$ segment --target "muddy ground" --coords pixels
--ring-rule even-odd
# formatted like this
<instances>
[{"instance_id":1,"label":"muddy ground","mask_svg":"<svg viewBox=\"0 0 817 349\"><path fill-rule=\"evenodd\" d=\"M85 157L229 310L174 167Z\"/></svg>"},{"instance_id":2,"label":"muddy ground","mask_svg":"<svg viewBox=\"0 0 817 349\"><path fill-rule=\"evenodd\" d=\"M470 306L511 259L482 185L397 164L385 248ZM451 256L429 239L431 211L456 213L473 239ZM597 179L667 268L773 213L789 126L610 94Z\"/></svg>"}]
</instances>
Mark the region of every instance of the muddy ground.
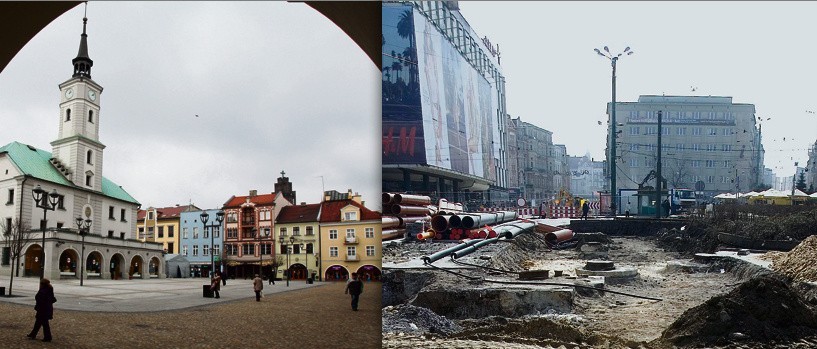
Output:
<instances>
[{"instance_id":1,"label":"muddy ground","mask_svg":"<svg viewBox=\"0 0 817 349\"><path fill-rule=\"evenodd\" d=\"M806 308L802 316L804 325L796 337L753 337L725 324L734 324L747 315L728 316L753 306L749 304L732 304L741 285L754 278L775 275L772 271L743 262L726 261L704 263L691 260L688 253L670 252L658 246L655 239L628 237L601 239L596 252L582 252L581 246L562 250L549 250L538 236L531 235L518 241L492 245L464 260L469 263L485 265L502 270L549 269L551 278L540 282L566 284L575 283L576 268L582 268L588 259L609 259L618 268L636 268L638 276L630 279L608 280L604 289L630 294L624 295L584 290L572 291L568 306L538 307L532 304L540 301L530 289L565 289L558 286L503 285L485 281L515 282L518 276L480 269L452 269L463 276L439 270L387 270L384 281L383 348L646 348L699 347L732 348L817 348L817 320L817 299L804 299L795 304ZM384 268L415 258L452 245L441 243L411 243L384 247ZM679 332L661 335L677 321L676 327L725 328L731 332L716 333L705 342L690 339L688 334L678 343ZM768 299L772 304L766 312L785 312L775 297L792 298L794 294L774 289L752 299ZM756 331L767 333L774 326L760 326L766 319L755 319ZM717 311L702 306L713 299L722 299ZM389 275L399 274L398 283L390 283ZM563 277L553 277L553 270L563 271ZM506 293L497 294L491 290L511 290ZM706 315L716 311L715 321ZM639 296L662 299L660 301L645 299ZM399 290L390 288L399 283Z\"/></svg>"}]
</instances>

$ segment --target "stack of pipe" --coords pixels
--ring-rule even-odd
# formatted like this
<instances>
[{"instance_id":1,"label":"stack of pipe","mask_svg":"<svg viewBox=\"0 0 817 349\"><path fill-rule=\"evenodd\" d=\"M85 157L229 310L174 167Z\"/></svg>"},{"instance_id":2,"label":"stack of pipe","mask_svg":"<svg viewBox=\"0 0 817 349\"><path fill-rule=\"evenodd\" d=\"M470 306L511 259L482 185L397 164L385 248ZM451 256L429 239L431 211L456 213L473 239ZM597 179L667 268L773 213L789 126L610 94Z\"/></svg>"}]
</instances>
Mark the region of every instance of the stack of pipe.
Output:
<instances>
[{"instance_id":1,"label":"stack of pipe","mask_svg":"<svg viewBox=\"0 0 817 349\"><path fill-rule=\"evenodd\" d=\"M427 196L403 194L397 193L382 193L383 214L381 219L383 232L382 236L382 240L387 240L400 238L405 236L406 230L406 224L421 221L430 221L432 213L437 210L431 204L431 198Z\"/></svg>"},{"instance_id":2,"label":"stack of pipe","mask_svg":"<svg viewBox=\"0 0 817 349\"><path fill-rule=\"evenodd\" d=\"M499 212L480 213L435 214L431 219L431 228L437 233L438 238L452 240L459 240L463 238L480 239L495 237L496 233L492 231L489 225L494 225L512 221L518 218L517 213L512 211L497 211Z\"/></svg>"},{"instance_id":3,"label":"stack of pipe","mask_svg":"<svg viewBox=\"0 0 817 349\"><path fill-rule=\"evenodd\" d=\"M498 242L501 239L512 239L523 233L533 232L536 223L528 221L517 220L512 222L498 225L492 228L496 234L494 238L480 239L473 239L427 256L421 257L425 263L432 263L447 256L451 256L454 258L460 258L471 253L484 246Z\"/></svg>"}]
</instances>

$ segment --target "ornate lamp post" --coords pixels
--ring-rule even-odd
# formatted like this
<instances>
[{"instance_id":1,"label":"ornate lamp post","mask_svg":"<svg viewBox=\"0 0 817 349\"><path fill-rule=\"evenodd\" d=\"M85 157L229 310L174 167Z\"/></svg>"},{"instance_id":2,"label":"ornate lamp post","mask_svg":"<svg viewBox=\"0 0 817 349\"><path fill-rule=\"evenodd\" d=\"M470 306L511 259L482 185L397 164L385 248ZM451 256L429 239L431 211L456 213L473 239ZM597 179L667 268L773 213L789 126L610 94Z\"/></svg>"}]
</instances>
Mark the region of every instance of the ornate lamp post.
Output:
<instances>
[{"instance_id":1,"label":"ornate lamp post","mask_svg":"<svg viewBox=\"0 0 817 349\"><path fill-rule=\"evenodd\" d=\"M220 227L223 221L224 217L224 212L220 210L216 213L216 218L215 223L208 225L207 223L209 220L209 215L205 210L200 214L200 218L203 224L204 233L208 227L211 228L210 234L211 238L210 250L211 260L211 268L210 272L211 276L211 280L214 276L215 269L213 252L214 250L214 228Z\"/></svg>"},{"instance_id":2,"label":"ornate lamp post","mask_svg":"<svg viewBox=\"0 0 817 349\"><path fill-rule=\"evenodd\" d=\"M615 217L617 207L616 196L616 140L617 134L616 129L617 125L616 116L616 64L618 60L623 54L630 55L634 53L629 47L626 47L623 52L616 55L611 54L607 46L604 46L604 54L597 48L593 50L599 55L609 59L611 61L612 69L612 88L611 121L610 144L610 161L611 177L611 208Z\"/></svg>"},{"instance_id":3,"label":"ornate lamp post","mask_svg":"<svg viewBox=\"0 0 817 349\"><path fill-rule=\"evenodd\" d=\"M279 236L279 241L281 245L286 247L286 253L287 259L286 257L287 265L286 273L287 279L287 287L289 287L290 280L291 276L290 271L290 265L289 258L291 245L293 245L295 241L295 237L294 236L290 236L289 240L289 244L284 244L285 240L284 236Z\"/></svg>"},{"instance_id":4,"label":"ornate lamp post","mask_svg":"<svg viewBox=\"0 0 817 349\"><path fill-rule=\"evenodd\" d=\"M80 286L83 286L84 272L86 260L84 250L84 244L85 236L89 233L89 229L93 220L87 219L84 220L80 217L76 217L76 224L78 228L78 233L82 238L82 244L80 260L81 264L82 264L81 269L81 273Z\"/></svg>"},{"instance_id":5,"label":"ornate lamp post","mask_svg":"<svg viewBox=\"0 0 817 349\"><path fill-rule=\"evenodd\" d=\"M41 224L42 240L42 262L40 278L41 280L44 276L45 268L45 233L47 222L47 211L54 211L59 200L59 195L55 188L50 193L46 195L46 191L42 189L39 184L31 192L36 203L36 207L43 209L43 220Z\"/></svg>"},{"instance_id":6,"label":"ornate lamp post","mask_svg":"<svg viewBox=\"0 0 817 349\"><path fill-rule=\"evenodd\" d=\"M259 230L258 234L259 242L259 276L263 278L263 263L262 265L263 259L262 237L262 234ZM268 228L267 227L264 231L263 235L268 238L270 235L270 229Z\"/></svg>"}]
</instances>

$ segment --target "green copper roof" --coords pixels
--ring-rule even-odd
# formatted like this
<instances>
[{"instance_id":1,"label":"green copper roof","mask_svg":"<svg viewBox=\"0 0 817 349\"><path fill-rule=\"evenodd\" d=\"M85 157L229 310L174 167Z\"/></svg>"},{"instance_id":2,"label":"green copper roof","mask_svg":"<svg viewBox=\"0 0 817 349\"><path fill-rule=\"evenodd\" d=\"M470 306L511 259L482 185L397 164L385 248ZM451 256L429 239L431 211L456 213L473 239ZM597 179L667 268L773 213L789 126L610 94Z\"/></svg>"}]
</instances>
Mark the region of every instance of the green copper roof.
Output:
<instances>
[{"instance_id":1,"label":"green copper roof","mask_svg":"<svg viewBox=\"0 0 817 349\"><path fill-rule=\"evenodd\" d=\"M17 142L12 142L0 148L0 153L7 153L12 162L26 175L43 180L70 187L77 187L66 178L50 163L51 153ZM140 204L122 188L103 176L102 181L102 194L109 197L120 200L137 204Z\"/></svg>"}]
</instances>

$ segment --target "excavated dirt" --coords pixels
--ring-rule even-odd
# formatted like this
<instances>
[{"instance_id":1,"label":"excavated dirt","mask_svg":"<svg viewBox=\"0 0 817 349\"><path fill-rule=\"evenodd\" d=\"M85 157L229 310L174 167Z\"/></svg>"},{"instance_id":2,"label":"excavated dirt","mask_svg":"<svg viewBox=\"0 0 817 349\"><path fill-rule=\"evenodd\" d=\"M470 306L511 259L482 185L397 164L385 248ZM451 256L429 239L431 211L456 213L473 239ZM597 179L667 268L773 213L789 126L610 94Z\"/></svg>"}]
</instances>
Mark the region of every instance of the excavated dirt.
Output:
<instances>
[{"instance_id":1,"label":"excavated dirt","mask_svg":"<svg viewBox=\"0 0 817 349\"><path fill-rule=\"evenodd\" d=\"M388 287L393 291L390 305L407 303L416 306L425 303L430 308L445 303L448 310L434 313L442 323L452 322L460 327L449 331L425 331L416 324L419 330L405 330L395 325L383 330L383 348L390 348L645 348L703 347L720 348L817 348L817 335L807 331L781 332L775 335L774 329L786 324L773 316L760 315L790 307L803 310L817 302L817 287L801 282L787 288L772 281L741 285L748 280L767 277L772 271L748 263L733 260L712 264L702 272L666 271L667 262L675 260L689 261L690 251L707 244L697 240L698 236L677 230L658 238L615 238L599 241L617 267L632 267L639 271L639 277L623 284L605 285L605 289L662 299L658 301L609 293L573 293L572 307L568 309L552 308L528 309L529 314L500 315L483 306L479 312L474 304L493 304L486 283L438 270L406 270L395 280L403 280L404 285L397 287L386 281L396 271L387 269L384 275L384 298ZM545 269L562 271L565 276L549 278L546 282L572 283L576 268L583 267L586 262L578 248L560 250L547 248L541 235L522 235L515 241L490 245L467 258L468 262L505 270ZM734 331L699 342L683 340L683 331L670 332L671 326L720 326L711 319L727 319L720 316L725 310L733 323L743 315L739 312L730 313L730 305L756 317L750 331L762 331L762 335ZM383 261L406 261L451 246L439 243L412 243L391 247ZM456 271L470 277L513 281L516 276L477 269L465 269ZM390 307L388 316L394 324L399 321L404 308ZM799 302L776 301L775 306L759 301L766 297L777 299L790 299L797 293ZM811 327L809 313L805 310L793 323ZM759 287L763 290L754 299L744 292ZM738 295L745 295L737 305L728 301ZM720 304L720 308L706 305L713 302ZM497 290L508 289L502 285L494 285ZM458 307L471 310L454 313ZM435 318L426 312L426 318ZM428 305L429 300L438 305Z\"/></svg>"},{"instance_id":2,"label":"excavated dirt","mask_svg":"<svg viewBox=\"0 0 817 349\"><path fill-rule=\"evenodd\" d=\"M798 281L817 282L817 254L817 235L812 235L804 240L797 246L789 252L781 253L775 253L768 259L772 261L772 269L780 273L790 277Z\"/></svg>"}]
</instances>

